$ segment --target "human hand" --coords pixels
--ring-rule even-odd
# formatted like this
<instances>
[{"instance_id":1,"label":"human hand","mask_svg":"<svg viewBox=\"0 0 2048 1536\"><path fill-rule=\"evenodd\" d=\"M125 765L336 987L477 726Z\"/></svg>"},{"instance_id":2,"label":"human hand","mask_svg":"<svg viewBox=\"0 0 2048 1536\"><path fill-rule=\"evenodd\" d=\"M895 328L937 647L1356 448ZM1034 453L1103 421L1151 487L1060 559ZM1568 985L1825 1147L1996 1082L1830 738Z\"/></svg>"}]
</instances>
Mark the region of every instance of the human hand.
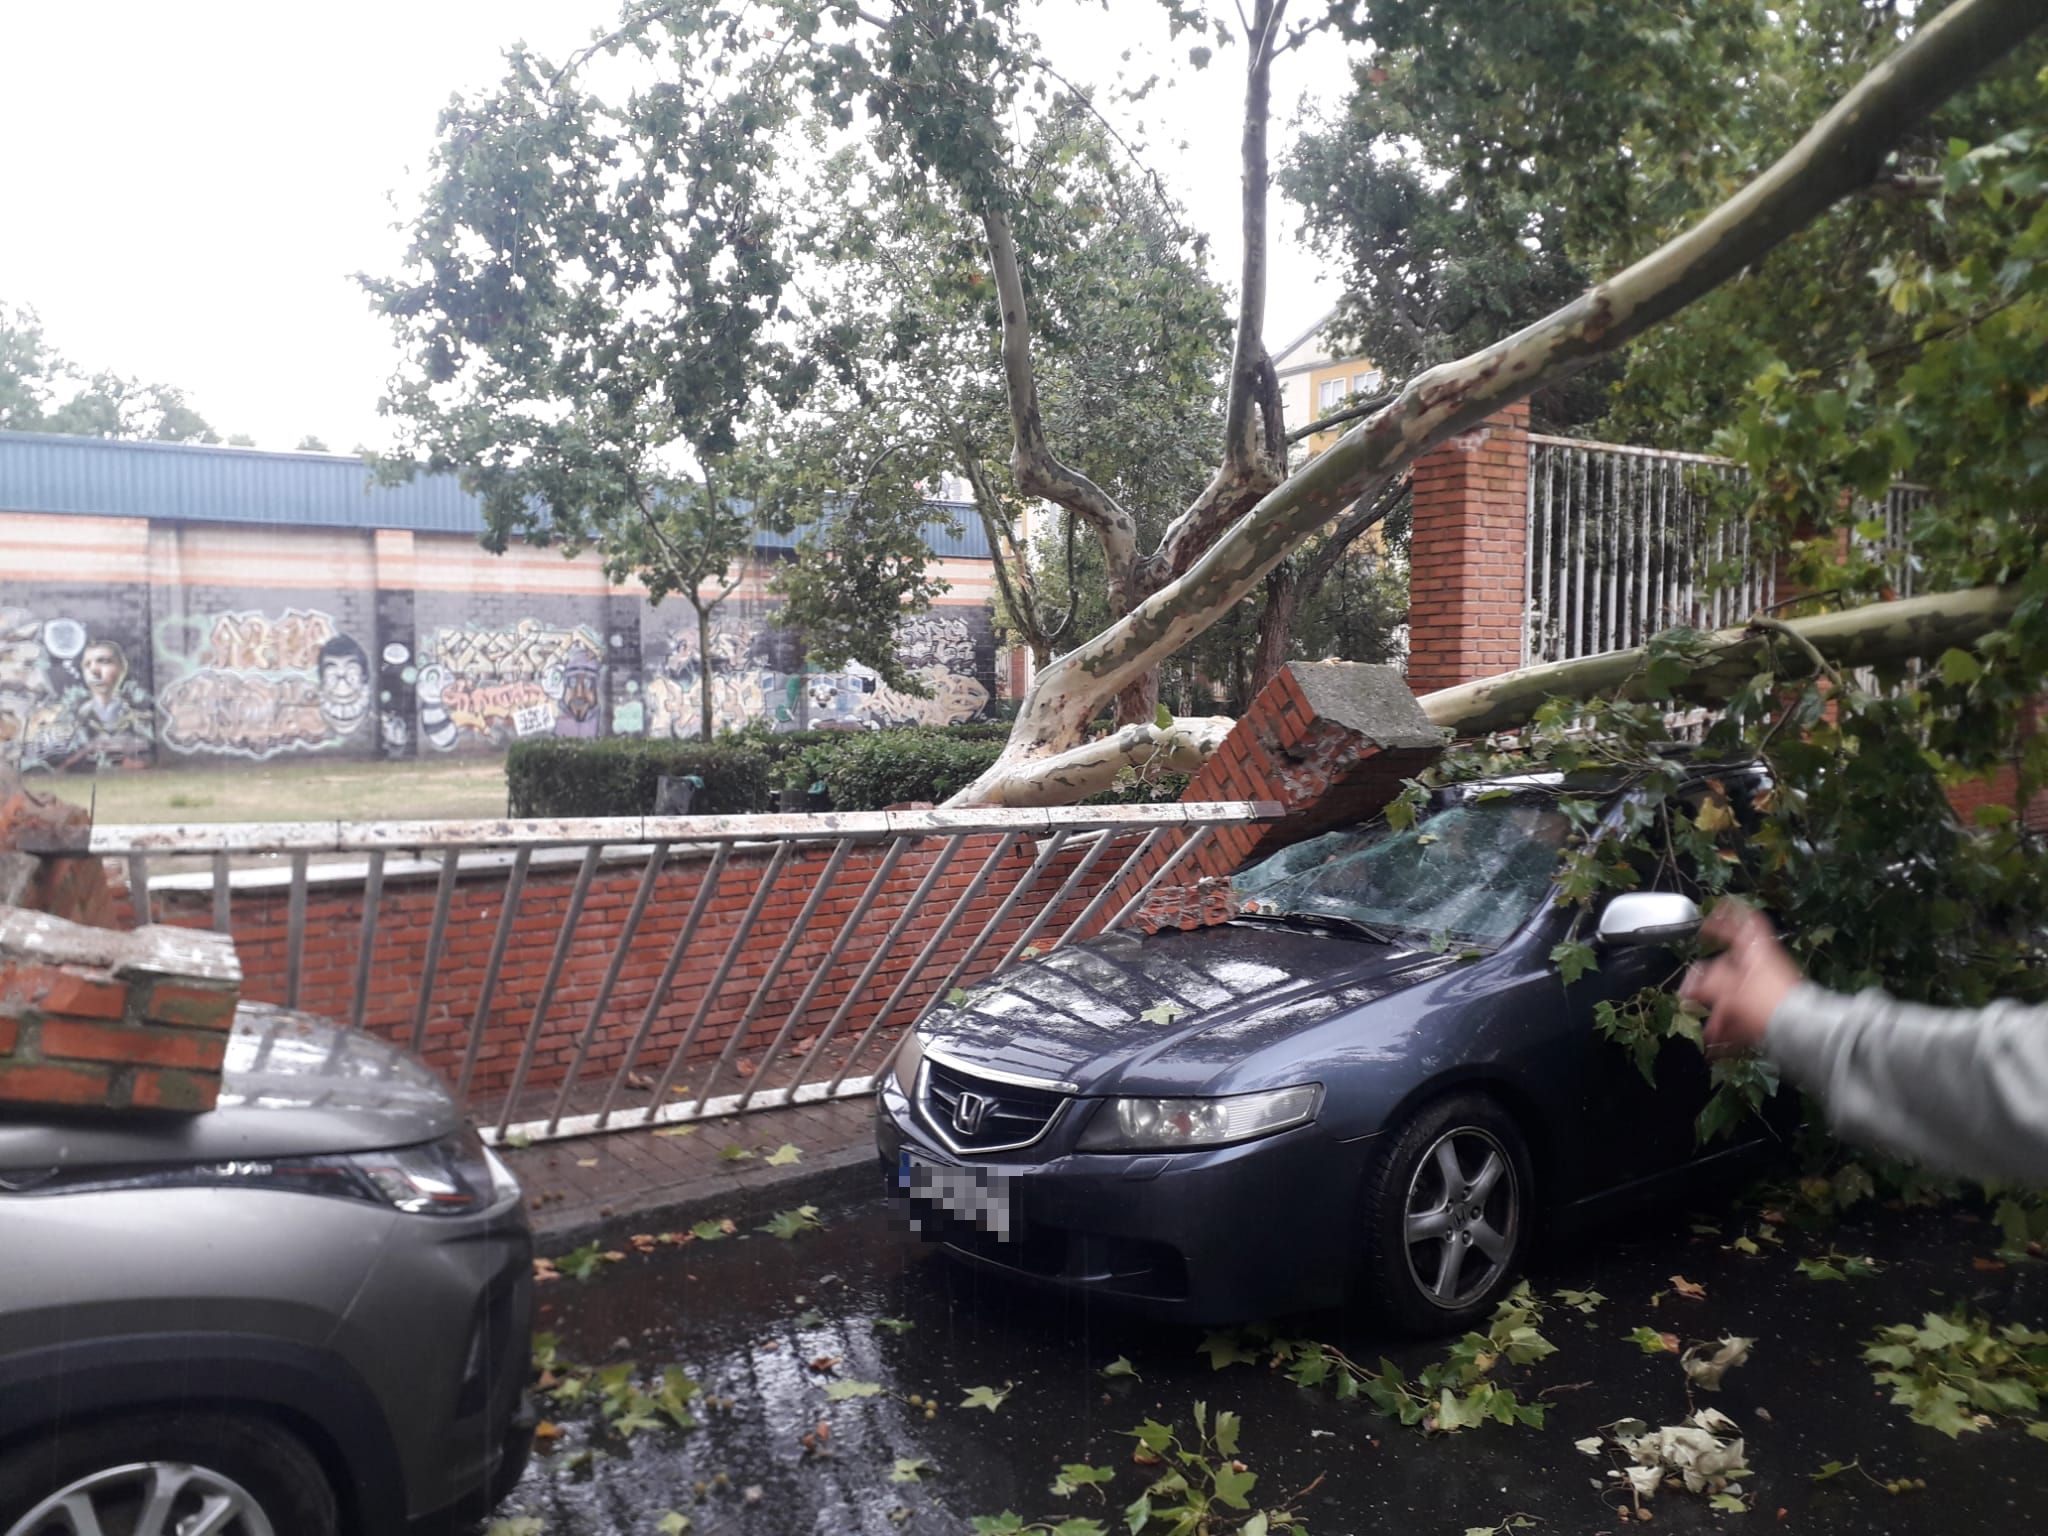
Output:
<instances>
[{"instance_id":1,"label":"human hand","mask_svg":"<svg viewBox=\"0 0 2048 1536\"><path fill-rule=\"evenodd\" d=\"M1716 1050L1745 1051L1761 1045L1771 1016L1786 994L1803 980L1802 972L1778 939L1767 917L1739 900L1724 897L1703 924L1700 938L1724 946L1720 953L1693 963L1680 990L1680 999L1701 1002L1708 1010L1703 1043Z\"/></svg>"}]
</instances>

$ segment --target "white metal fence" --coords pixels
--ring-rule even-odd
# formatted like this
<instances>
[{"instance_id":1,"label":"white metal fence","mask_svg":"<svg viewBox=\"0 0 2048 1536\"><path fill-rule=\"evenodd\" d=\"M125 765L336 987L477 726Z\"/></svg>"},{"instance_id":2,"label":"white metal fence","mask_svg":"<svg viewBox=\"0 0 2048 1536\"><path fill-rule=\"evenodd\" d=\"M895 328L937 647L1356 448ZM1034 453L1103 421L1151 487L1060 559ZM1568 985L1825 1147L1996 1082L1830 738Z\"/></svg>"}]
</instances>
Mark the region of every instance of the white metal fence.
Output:
<instances>
[{"instance_id":1,"label":"white metal fence","mask_svg":"<svg viewBox=\"0 0 2048 1536\"><path fill-rule=\"evenodd\" d=\"M1123 926L1159 882L1186 868L1215 827L1276 817L1270 801L1038 809L521 821L99 826L90 852L125 863L136 918L205 922L238 938L248 998L327 1013L348 1040L366 1032L398 1041L434 1061L495 1140L540 1139L699 1119L871 1092L904 1029L959 987L1020 957Z\"/></svg>"},{"instance_id":2,"label":"white metal fence","mask_svg":"<svg viewBox=\"0 0 2048 1536\"><path fill-rule=\"evenodd\" d=\"M1677 625L1716 629L1736 622L1776 600L1775 570L1770 559L1753 549L1748 528L1710 517L1716 488L1747 475L1725 459L1531 434L1522 662L1557 661L1640 645L1660 630Z\"/></svg>"}]
</instances>

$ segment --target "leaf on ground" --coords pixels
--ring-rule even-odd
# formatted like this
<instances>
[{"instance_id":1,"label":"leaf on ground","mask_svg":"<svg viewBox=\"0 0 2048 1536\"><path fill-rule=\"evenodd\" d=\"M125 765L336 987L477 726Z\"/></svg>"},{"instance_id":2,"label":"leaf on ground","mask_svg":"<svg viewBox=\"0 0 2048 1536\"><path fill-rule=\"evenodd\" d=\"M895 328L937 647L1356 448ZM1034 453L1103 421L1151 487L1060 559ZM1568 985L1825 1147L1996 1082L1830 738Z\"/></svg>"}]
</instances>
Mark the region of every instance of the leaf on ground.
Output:
<instances>
[{"instance_id":1,"label":"leaf on ground","mask_svg":"<svg viewBox=\"0 0 2048 1536\"><path fill-rule=\"evenodd\" d=\"M833 1401L873 1397L883 1390L881 1383L852 1380L838 1380L825 1385L826 1399Z\"/></svg>"},{"instance_id":2,"label":"leaf on ground","mask_svg":"<svg viewBox=\"0 0 2048 1536\"><path fill-rule=\"evenodd\" d=\"M916 1326L913 1321L890 1317L879 1317L872 1320L874 1327L887 1330L898 1335L910 1331Z\"/></svg>"},{"instance_id":3,"label":"leaf on ground","mask_svg":"<svg viewBox=\"0 0 2048 1536\"><path fill-rule=\"evenodd\" d=\"M1139 1375L1127 1357L1119 1356L1118 1358L1099 1370L1098 1374L1107 1380L1121 1377L1130 1377L1135 1378Z\"/></svg>"},{"instance_id":4,"label":"leaf on ground","mask_svg":"<svg viewBox=\"0 0 2048 1536\"><path fill-rule=\"evenodd\" d=\"M734 1162L753 1159L756 1155L752 1150L736 1143L726 1145L720 1151L719 1156L721 1160Z\"/></svg>"},{"instance_id":5,"label":"leaf on ground","mask_svg":"<svg viewBox=\"0 0 2048 1536\"><path fill-rule=\"evenodd\" d=\"M656 1530L659 1536L681 1536L692 1529L692 1522L689 1516L674 1510L668 1510L657 1523Z\"/></svg>"},{"instance_id":6,"label":"leaf on ground","mask_svg":"<svg viewBox=\"0 0 2048 1536\"><path fill-rule=\"evenodd\" d=\"M817 1207L810 1204L793 1209L779 1212L768 1221L754 1229L786 1241L803 1232L819 1230L823 1224L818 1218Z\"/></svg>"},{"instance_id":7,"label":"leaf on ground","mask_svg":"<svg viewBox=\"0 0 2048 1536\"><path fill-rule=\"evenodd\" d=\"M600 1160L596 1158L581 1158L576 1160L576 1166L583 1168L597 1168L600 1164Z\"/></svg>"},{"instance_id":8,"label":"leaf on ground","mask_svg":"<svg viewBox=\"0 0 2048 1536\"><path fill-rule=\"evenodd\" d=\"M1244 1348L1235 1334L1221 1331L1208 1333L1197 1347L1197 1353L1209 1354L1213 1370L1221 1370L1230 1365L1242 1363L1256 1363L1258 1355Z\"/></svg>"},{"instance_id":9,"label":"leaf on ground","mask_svg":"<svg viewBox=\"0 0 2048 1536\"><path fill-rule=\"evenodd\" d=\"M654 1134L659 1137L670 1138L680 1138L696 1134L700 1127L693 1125L678 1125L657 1130Z\"/></svg>"},{"instance_id":10,"label":"leaf on ground","mask_svg":"<svg viewBox=\"0 0 2048 1536\"><path fill-rule=\"evenodd\" d=\"M1704 1390L1718 1391L1727 1372L1745 1363L1756 1340L1728 1335L1714 1344L1697 1345L1685 1351L1681 1358L1681 1364L1689 1380Z\"/></svg>"},{"instance_id":11,"label":"leaf on ground","mask_svg":"<svg viewBox=\"0 0 2048 1536\"><path fill-rule=\"evenodd\" d=\"M893 1483L921 1482L921 1473L931 1464L924 1458L897 1457L887 1479Z\"/></svg>"},{"instance_id":12,"label":"leaf on ground","mask_svg":"<svg viewBox=\"0 0 2048 1536\"><path fill-rule=\"evenodd\" d=\"M1108 1483L1114 1479L1117 1470L1113 1468L1097 1468L1085 1463L1069 1463L1063 1465L1059 1475L1051 1485L1051 1491L1055 1496L1068 1497L1082 1488Z\"/></svg>"},{"instance_id":13,"label":"leaf on ground","mask_svg":"<svg viewBox=\"0 0 2048 1536\"><path fill-rule=\"evenodd\" d=\"M543 1522L537 1517L519 1516L494 1520L484 1528L484 1536L542 1536L544 1529Z\"/></svg>"},{"instance_id":14,"label":"leaf on ground","mask_svg":"<svg viewBox=\"0 0 2048 1536\"><path fill-rule=\"evenodd\" d=\"M1659 1332L1645 1325L1640 1325L1625 1336L1648 1354L1667 1353L1678 1353L1681 1343L1675 1334Z\"/></svg>"},{"instance_id":15,"label":"leaf on ground","mask_svg":"<svg viewBox=\"0 0 2048 1536\"><path fill-rule=\"evenodd\" d=\"M692 1237L701 1241L717 1241L732 1234L734 1226L730 1219L706 1219L693 1225L690 1230Z\"/></svg>"},{"instance_id":16,"label":"leaf on ground","mask_svg":"<svg viewBox=\"0 0 2048 1536\"><path fill-rule=\"evenodd\" d=\"M1679 1295L1687 1299L1698 1300L1704 1299L1706 1295L1705 1287L1680 1275L1674 1274L1669 1279L1673 1290Z\"/></svg>"},{"instance_id":17,"label":"leaf on ground","mask_svg":"<svg viewBox=\"0 0 2048 1536\"><path fill-rule=\"evenodd\" d=\"M1170 1025L1186 1011L1181 1006L1170 1001L1161 1003L1140 1012L1139 1019L1164 1027Z\"/></svg>"},{"instance_id":18,"label":"leaf on ground","mask_svg":"<svg viewBox=\"0 0 2048 1536\"><path fill-rule=\"evenodd\" d=\"M1553 1294L1555 1299L1564 1305L1587 1315L1591 1314L1596 1308L1608 1299L1596 1290L1588 1290L1558 1289Z\"/></svg>"},{"instance_id":19,"label":"leaf on ground","mask_svg":"<svg viewBox=\"0 0 2048 1536\"><path fill-rule=\"evenodd\" d=\"M954 987L949 991L945 1000L951 1006L955 1008L963 1008L970 1002L970 995L966 988Z\"/></svg>"},{"instance_id":20,"label":"leaf on ground","mask_svg":"<svg viewBox=\"0 0 2048 1536\"><path fill-rule=\"evenodd\" d=\"M1000 1407L1013 1388L1013 1384L1008 1384L1000 1390L984 1385L971 1387L959 1406L963 1408L981 1407L993 1412Z\"/></svg>"},{"instance_id":21,"label":"leaf on ground","mask_svg":"<svg viewBox=\"0 0 2048 1536\"><path fill-rule=\"evenodd\" d=\"M799 1162L801 1158L801 1150L793 1144L785 1143L764 1158L766 1166L787 1166Z\"/></svg>"}]
</instances>

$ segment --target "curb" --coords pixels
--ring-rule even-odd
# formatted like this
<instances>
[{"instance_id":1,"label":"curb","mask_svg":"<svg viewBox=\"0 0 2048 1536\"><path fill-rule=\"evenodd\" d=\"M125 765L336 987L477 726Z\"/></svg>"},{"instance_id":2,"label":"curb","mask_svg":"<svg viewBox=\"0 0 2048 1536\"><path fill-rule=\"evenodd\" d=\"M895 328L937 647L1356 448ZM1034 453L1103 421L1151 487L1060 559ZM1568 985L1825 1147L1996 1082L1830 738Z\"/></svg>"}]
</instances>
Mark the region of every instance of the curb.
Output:
<instances>
[{"instance_id":1,"label":"curb","mask_svg":"<svg viewBox=\"0 0 2048 1536\"><path fill-rule=\"evenodd\" d=\"M774 1170L771 1177L754 1176L723 1189L707 1189L698 1184L630 1193L593 1216L587 1209L531 1213L536 1251L551 1255L592 1242L655 1229L672 1230L707 1218L728 1217L741 1221L767 1216L796 1204L813 1203L813 1198L842 1197L880 1191L881 1179L871 1141L823 1154L807 1164Z\"/></svg>"}]
</instances>

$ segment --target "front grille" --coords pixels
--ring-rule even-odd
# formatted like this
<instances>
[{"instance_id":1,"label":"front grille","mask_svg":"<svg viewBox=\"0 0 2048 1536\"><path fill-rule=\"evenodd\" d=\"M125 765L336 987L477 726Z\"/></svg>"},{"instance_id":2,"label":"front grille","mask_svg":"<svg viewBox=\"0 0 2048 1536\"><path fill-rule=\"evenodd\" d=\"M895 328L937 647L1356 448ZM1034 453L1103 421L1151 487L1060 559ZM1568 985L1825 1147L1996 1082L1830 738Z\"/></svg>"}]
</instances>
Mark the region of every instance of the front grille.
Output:
<instances>
[{"instance_id":1,"label":"front grille","mask_svg":"<svg viewBox=\"0 0 2048 1536\"><path fill-rule=\"evenodd\" d=\"M1026 1145L1039 1139L1068 1100L1059 1092L988 1081L926 1059L920 1093L920 1109L928 1124L955 1150L965 1152L1001 1150ZM963 1094L977 1094L985 1106L973 1130L963 1129L958 1118Z\"/></svg>"}]
</instances>

